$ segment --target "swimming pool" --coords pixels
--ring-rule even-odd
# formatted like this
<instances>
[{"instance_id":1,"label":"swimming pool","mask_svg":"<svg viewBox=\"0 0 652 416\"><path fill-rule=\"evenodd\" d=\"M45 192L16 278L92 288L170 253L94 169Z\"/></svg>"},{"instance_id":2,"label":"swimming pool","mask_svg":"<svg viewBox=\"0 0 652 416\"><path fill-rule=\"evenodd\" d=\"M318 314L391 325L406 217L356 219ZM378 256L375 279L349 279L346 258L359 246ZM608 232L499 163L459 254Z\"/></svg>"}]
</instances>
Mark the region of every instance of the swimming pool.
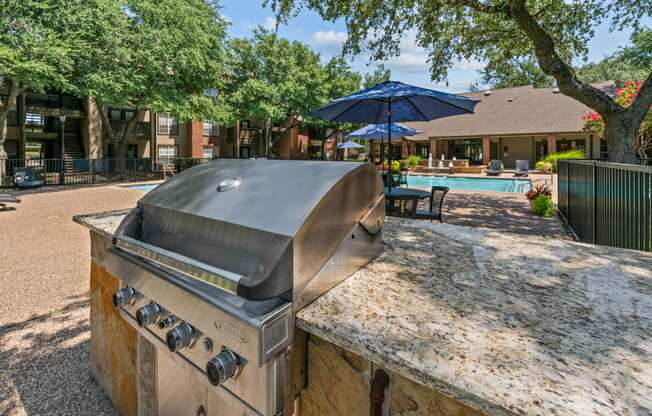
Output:
<instances>
[{"instance_id":1,"label":"swimming pool","mask_svg":"<svg viewBox=\"0 0 652 416\"><path fill-rule=\"evenodd\" d=\"M408 186L418 188L429 188L432 186L444 186L454 190L488 191L497 192L520 193L528 192L531 188L531 181L528 179L503 179L481 178L452 177L438 176L416 176L408 175Z\"/></svg>"},{"instance_id":2,"label":"swimming pool","mask_svg":"<svg viewBox=\"0 0 652 416\"><path fill-rule=\"evenodd\" d=\"M467 190L520 193L525 193L531 189L531 181L528 179L503 179L481 178L450 177L438 176L416 176L408 175L408 186L418 188L429 188L434 185L439 186L446 186L453 190ZM142 185L134 185L126 186L126 188L146 193L155 188L159 184L144 184Z\"/></svg>"},{"instance_id":3,"label":"swimming pool","mask_svg":"<svg viewBox=\"0 0 652 416\"><path fill-rule=\"evenodd\" d=\"M158 184L144 184L142 185L133 185L123 186L126 188L146 193L158 186Z\"/></svg>"}]
</instances>

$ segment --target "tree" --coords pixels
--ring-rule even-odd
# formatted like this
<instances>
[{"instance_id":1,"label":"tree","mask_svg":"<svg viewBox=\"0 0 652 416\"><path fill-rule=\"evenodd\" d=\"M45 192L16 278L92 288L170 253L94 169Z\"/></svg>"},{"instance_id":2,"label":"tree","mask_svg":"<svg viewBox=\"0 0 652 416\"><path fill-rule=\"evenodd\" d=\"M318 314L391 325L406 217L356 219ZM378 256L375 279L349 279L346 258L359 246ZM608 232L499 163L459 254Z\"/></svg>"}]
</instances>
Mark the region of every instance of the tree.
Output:
<instances>
[{"instance_id":1,"label":"tree","mask_svg":"<svg viewBox=\"0 0 652 416\"><path fill-rule=\"evenodd\" d=\"M84 53L76 63L75 83L81 95L92 97L97 105L103 127L115 150L115 156L120 159L125 157L127 140L146 111L168 112L179 120L208 119L222 121L230 116L220 104L220 98L210 92L220 90L226 60L225 43L225 22L212 2L205 0L95 0L92 5L85 6L84 11L89 18L82 20L87 23L81 27L81 43ZM133 109L135 114L121 131L114 131L106 111L108 105Z\"/></svg>"},{"instance_id":2,"label":"tree","mask_svg":"<svg viewBox=\"0 0 652 416\"><path fill-rule=\"evenodd\" d=\"M648 73L636 98L629 107L622 107L604 91L580 80L570 63L576 58L586 56L586 47L596 25L610 18L613 29L631 26L637 28L642 18L652 13L652 3L648 0L585 0L581 1L545 0L395 0L389 8L381 0L264 0L264 4L271 4L281 22L285 22L297 7L311 8L327 20L344 19L348 30L345 52L357 54L364 48L371 50L372 59L383 60L390 56L399 54L401 36L409 31L415 31L418 45L429 49L432 80L442 80L456 59L474 59L493 63L519 58L535 57L541 71L554 78L561 92L583 103L600 114L605 122L604 136L608 144L611 160L631 163L635 162L635 149L636 133L652 101L652 71Z\"/></svg>"},{"instance_id":3,"label":"tree","mask_svg":"<svg viewBox=\"0 0 652 416\"><path fill-rule=\"evenodd\" d=\"M554 79L543 72L539 67L535 59L531 57L527 57L522 59L517 58L513 58L509 60L491 62L481 71L483 81L488 84L493 88L504 88L531 85L537 88L548 87L554 85Z\"/></svg>"},{"instance_id":4,"label":"tree","mask_svg":"<svg viewBox=\"0 0 652 416\"><path fill-rule=\"evenodd\" d=\"M586 82L597 82L615 80L619 86L623 86L625 81L629 80L644 79L648 74L652 68L652 30L648 29L642 29L639 31L633 32L630 39L632 45L621 49L610 56L605 57L603 60L597 63L589 63L582 66L578 69L577 74L579 78Z\"/></svg>"},{"instance_id":5,"label":"tree","mask_svg":"<svg viewBox=\"0 0 652 416\"><path fill-rule=\"evenodd\" d=\"M585 82L594 83L614 80L618 86L622 86L626 80L645 78L652 67L652 29L642 29L631 34L631 46L622 48L611 55L596 63L586 63L579 67L576 72L579 79ZM481 72L483 80L494 88L500 88L530 85L537 87L551 87L554 83L554 79L543 72L538 65L534 57L528 57L521 59L512 59L504 61L490 62Z\"/></svg>"},{"instance_id":6,"label":"tree","mask_svg":"<svg viewBox=\"0 0 652 416\"><path fill-rule=\"evenodd\" d=\"M648 111L643 121L640 126L638 131L635 146L636 152L641 159L646 158L649 150L652 150L652 111ZM629 80L624 83L624 87L616 90L616 99L619 104L624 107L629 107L639 92L641 87L641 81L633 81ZM595 112L588 112L584 117L586 131L602 134L604 131L604 122L599 114Z\"/></svg>"},{"instance_id":7,"label":"tree","mask_svg":"<svg viewBox=\"0 0 652 416\"><path fill-rule=\"evenodd\" d=\"M385 67L381 63L374 71L370 73L366 73L363 78L362 85L364 89L366 89L383 82L389 81L391 77L391 70Z\"/></svg>"},{"instance_id":8,"label":"tree","mask_svg":"<svg viewBox=\"0 0 652 416\"><path fill-rule=\"evenodd\" d=\"M267 152L272 144L272 131L273 123L285 124L285 130L295 127L308 116L309 112L321 104L327 75L323 70L319 55L303 43L280 38L274 33L263 28L259 28L254 31L253 37L233 39L229 45L229 78L224 92L230 107L234 109L236 118L241 119L253 117L265 121L265 131L264 135Z\"/></svg>"},{"instance_id":9,"label":"tree","mask_svg":"<svg viewBox=\"0 0 652 416\"><path fill-rule=\"evenodd\" d=\"M50 89L67 90L71 87L69 77L73 65L74 43L75 35L73 22L78 21L78 6L75 2L60 0L6 0L0 3L0 160L7 157L4 147L7 134L7 116L10 109L14 106L19 95L28 90L39 92ZM0 177L4 176L4 163L0 163Z\"/></svg>"},{"instance_id":10,"label":"tree","mask_svg":"<svg viewBox=\"0 0 652 416\"><path fill-rule=\"evenodd\" d=\"M321 90L322 94L319 98L319 103L312 110L322 106L334 99L351 94L359 90L362 80L362 76L357 72L352 69L345 59L340 56L333 58L326 63L323 68L325 73L323 87ZM303 123L309 127L311 132L310 136L316 140L321 141L321 154L322 160L325 156L325 143L342 132L349 130L354 126L348 123L337 123L313 117L308 115ZM371 80L371 76L364 80L374 83L370 85L375 85L377 79L381 83L385 76L389 77L389 70L378 68L374 73L375 80Z\"/></svg>"}]
</instances>

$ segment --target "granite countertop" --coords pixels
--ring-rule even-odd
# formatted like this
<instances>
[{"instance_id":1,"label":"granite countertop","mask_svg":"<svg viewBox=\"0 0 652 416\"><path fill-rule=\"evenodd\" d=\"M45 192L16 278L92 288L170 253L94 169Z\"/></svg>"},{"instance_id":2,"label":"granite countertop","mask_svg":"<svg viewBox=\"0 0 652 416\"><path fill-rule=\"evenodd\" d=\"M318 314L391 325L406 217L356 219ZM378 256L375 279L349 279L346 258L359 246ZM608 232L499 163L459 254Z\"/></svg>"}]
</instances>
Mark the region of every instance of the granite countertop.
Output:
<instances>
[{"instance_id":1,"label":"granite countertop","mask_svg":"<svg viewBox=\"0 0 652 416\"><path fill-rule=\"evenodd\" d=\"M380 257L298 313L297 325L307 331L415 381L435 389L474 408L492 415L652 415L652 254L564 241L496 232L491 230L389 219L384 228L384 252ZM98 232L111 234L126 212L74 217L76 221Z\"/></svg>"}]
</instances>

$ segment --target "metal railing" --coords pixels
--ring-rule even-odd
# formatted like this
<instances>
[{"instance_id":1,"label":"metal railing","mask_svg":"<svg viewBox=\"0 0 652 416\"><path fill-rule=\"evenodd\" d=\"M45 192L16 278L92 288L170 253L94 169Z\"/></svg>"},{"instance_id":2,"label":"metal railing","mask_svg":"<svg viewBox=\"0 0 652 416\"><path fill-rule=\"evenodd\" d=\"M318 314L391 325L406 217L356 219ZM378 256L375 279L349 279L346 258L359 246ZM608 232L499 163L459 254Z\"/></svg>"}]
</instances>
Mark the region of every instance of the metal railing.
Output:
<instances>
[{"instance_id":1,"label":"metal railing","mask_svg":"<svg viewBox=\"0 0 652 416\"><path fill-rule=\"evenodd\" d=\"M558 165L558 210L563 219L579 241L603 245L648 251L652 251L652 166L620 164L590 160L559 160Z\"/></svg>"},{"instance_id":2,"label":"metal railing","mask_svg":"<svg viewBox=\"0 0 652 416\"><path fill-rule=\"evenodd\" d=\"M0 187L8 188L15 187L15 173L17 169L25 167L34 167L40 175L45 186L81 184L98 184L117 181L127 181L162 178L165 172L172 172L177 173L195 165L209 161L211 159L187 158L152 159L146 158L128 158L126 159L0 159Z\"/></svg>"},{"instance_id":3,"label":"metal railing","mask_svg":"<svg viewBox=\"0 0 652 416\"><path fill-rule=\"evenodd\" d=\"M136 125L132 134L135 138L146 139L151 139L151 124L148 122L138 121ZM118 136L122 136L126 128L128 121L124 120L109 119L110 123L115 135Z\"/></svg>"}]
</instances>

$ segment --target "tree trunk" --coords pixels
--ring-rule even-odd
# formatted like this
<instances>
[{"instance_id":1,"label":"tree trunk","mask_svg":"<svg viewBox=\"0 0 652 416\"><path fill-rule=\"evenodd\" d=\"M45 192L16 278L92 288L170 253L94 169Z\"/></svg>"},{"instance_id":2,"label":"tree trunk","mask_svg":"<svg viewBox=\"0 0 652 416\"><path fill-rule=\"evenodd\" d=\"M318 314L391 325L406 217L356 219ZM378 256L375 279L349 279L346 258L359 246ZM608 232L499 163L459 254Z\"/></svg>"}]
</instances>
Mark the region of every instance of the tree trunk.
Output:
<instances>
[{"instance_id":1,"label":"tree trunk","mask_svg":"<svg viewBox=\"0 0 652 416\"><path fill-rule=\"evenodd\" d=\"M612 117L608 120L605 120L604 138L607 143L610 161L621 163L637 164L637 159L636 157L637 151L636 147L637 141L638 126L635 127L631 117L627 117L628 113L622 113L618 116Z\"/></svg>"},{"instance_id":2,"label":"tree trunk","mask_svg":"<svg viewBox=\"0 0 652 416\"><path fill-rule=\"evenodd\" d=\"M1 184L6 174L7 162L7 154L5 150L4 145L6 139L7 133L7 112L0 112L0 182Z\"/></svg>"},{"instance_id":3,"label":"tree trunk","mask_svg":"<svg viewBox=\"0 0 652 416\"><path fill-rule=\"evenodd\" d=\"M6 164L7 154L4 146L7 136L7 117L9 111L14 104L17 96L22 92L18 80L10 79L5 79L4 87L6 88L7 94L7 99L4 101L0 101L0 183L6 174Z\"/></svg>"}]
</instances>

